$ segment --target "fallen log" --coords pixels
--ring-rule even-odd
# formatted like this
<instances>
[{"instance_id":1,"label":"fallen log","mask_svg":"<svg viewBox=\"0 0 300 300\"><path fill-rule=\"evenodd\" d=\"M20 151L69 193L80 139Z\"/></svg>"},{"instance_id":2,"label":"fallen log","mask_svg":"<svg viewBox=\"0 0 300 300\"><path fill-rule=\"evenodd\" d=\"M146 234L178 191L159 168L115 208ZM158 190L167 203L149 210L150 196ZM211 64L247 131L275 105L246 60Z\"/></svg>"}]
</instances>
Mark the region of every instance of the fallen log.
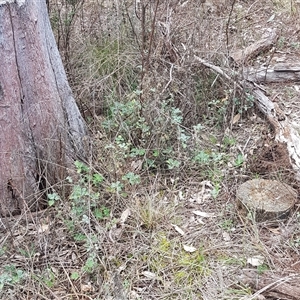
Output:
<instances>
[{"instance_id":1,"label":"fallen log","mask_svg":"<svg viewBox=\"0 0 300 300\"><path fill-rule=\"evenodd\" d=\"M242 76L246 81L253 82L260 84L261 83L267 84L268 83L277 83L296 82L300 81L300 66L292 66L289 64L285 65L281 64L276 64L272 67L268 67L256 69L251 67L243 69Z\"/></svg>"},{"instance_id":2,"label":"fallen log","mask_svg":"<svg viewBox=\"0 0 300 300\"><path fill-rule=\"evenodd\" d=\"M255 270L242 270L242 274L239 276L239 280L243 285L248 285L257 290L257 292L250 297L248 296L244 298L248 300L257 299L256 297L262 294L266 296L276 295L279 299L282 297L286 297L283 299L291 299L296 300L300 299L299 275L291 275L284 277L275 276L272 272L266 272L262 275L259 276Z\"/></svg>"},{"instance_id":3,"label":"fallen log","mask_svg":"<svg viewBox=\"0 0 300 300\"><path fill-rule=\"evenodd\" d=\"M241 72L243 79L251 82L260 83L274 83L293 82L300 81L300 64L294 63L278 63L273 66L270 65L265 67L258 68L249 67L245 67L245 66L249 60L254 58L267 51L271 50L276 43L278 39L277 29L274 29L266 32L261 39L255 42L244 49L236 51L230 54L230 58L234 65L242 67L243 71Z\"/></svg>"},{"instance_id":4,"label":"fallen log","mask_svg":"<svg viewBox=\"0 0 300 300\"><path fill-rule=\"evenodd\" d=\"M260 89L256 88L251 91L255 97L255 101L258 108L267 118L273 129L275 133L275 141L286 144L287 150L289 154L290 162L293 169L295 171L296 179L300 181L300 137L298 132L296 128L292 124L292 123L282 110L279 108L278 104L273 102L260 90Z\"/></svg>"}]
</instances>

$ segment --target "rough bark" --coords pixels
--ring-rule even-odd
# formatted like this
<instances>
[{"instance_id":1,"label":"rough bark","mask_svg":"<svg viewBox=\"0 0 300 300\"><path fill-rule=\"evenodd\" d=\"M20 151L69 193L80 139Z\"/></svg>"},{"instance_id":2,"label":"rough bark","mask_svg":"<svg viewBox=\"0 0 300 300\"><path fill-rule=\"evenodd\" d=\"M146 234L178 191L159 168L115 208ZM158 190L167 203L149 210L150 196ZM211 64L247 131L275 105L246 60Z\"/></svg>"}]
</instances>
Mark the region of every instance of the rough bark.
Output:
<instances>
[{"instance_id":1,"label":"rough bark","mask_svg":"<svg viewBox=\"0 0 300 300\"><path fill-rule=\"evenodd\" d=\"M45 1L27 0L20 0L16 1L0 1L0 54L1 58L0 79L0 190L1 214L17 213L26 207L32 206L39 199L39 192L49 186L57 183L65 177L65 171L71 164L73 159L79 154L85 156L83 139L86 135L86 127L74 100L64 70L51 28Z\"/></svg>"},{"instance_id":2,"label":"rough bark","mask_svg":"<svg viewBox=\"0 0 300 300\"><path fill-rule=\"evenodd\" d=\"M242 67L242 76L245 80L257 83L276 83L289 82L300 81L300 64L294 63L278 63L273 66L261 67L262 68L244 67L248 62L261 54L272 49L272 48L276 43L278 39L278 35L276 30L274 29L264 35L261 39L250 45L244 49L231 53L230 57L234 65Z\"/></svg>"}]
</instances>

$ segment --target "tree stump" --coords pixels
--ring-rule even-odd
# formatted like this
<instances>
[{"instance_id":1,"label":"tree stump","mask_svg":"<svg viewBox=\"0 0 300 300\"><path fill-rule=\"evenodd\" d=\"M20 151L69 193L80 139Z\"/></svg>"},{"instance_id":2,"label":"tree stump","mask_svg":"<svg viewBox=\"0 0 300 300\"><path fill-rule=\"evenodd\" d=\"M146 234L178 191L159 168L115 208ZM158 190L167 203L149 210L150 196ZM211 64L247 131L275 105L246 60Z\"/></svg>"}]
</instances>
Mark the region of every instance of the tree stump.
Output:
<instances>
[{"instance_id":1,"label":"tree stump","mask_svg":"<svg viewBox=\"0 0 300 300\"><path fill-rule=\"evenodd\" d=\"M297 191L288 185L275 180L253 179L242 184L238 189L236 194L239 208L245 213L253 213L255 221L260 222L272 220L273 221L278 221L287 219L297 199Z\"/></svg>"}]
</instances>

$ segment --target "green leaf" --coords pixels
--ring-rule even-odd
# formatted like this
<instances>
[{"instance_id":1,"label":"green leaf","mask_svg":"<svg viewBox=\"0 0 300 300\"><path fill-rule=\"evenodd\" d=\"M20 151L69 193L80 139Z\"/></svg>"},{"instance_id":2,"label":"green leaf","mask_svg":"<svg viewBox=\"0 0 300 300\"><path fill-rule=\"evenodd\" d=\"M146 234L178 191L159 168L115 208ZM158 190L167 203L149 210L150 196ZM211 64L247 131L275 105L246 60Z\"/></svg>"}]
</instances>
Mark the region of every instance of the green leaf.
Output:
<instances>
[{"instance_id":1,"label":"green leaf","mask_svg":"<svg viewBox=\"0 0 300 300\"><path fill-rule=\"evenodd\" d=\"M104 177L100 174L98 173L94 173L96 174L93 174L92 180L93 184L97 185L98 184L102 183L104 181Z\"/></svg>"},{"instance_id":2,"label":"green leaf","mask_svg":"<svg viewBox=\"0 0 300 300\"><path fill-rule=\"evenodd\" d=\"M128 181L131 185L138 184L139 184L141 180L139 175L134 174L133 172L130 172L126 174L122 177L122 180L124 180Z\"/></svg>"},{"instance_id":3,"label":"green leaf","mask_svg":"<svg viewBox=\"0 0 300 300\"><path fill-rule=\"evenodd\" d=\"M70 278L73 280L77 280L80 276L78 272L72 272Z\"/></svg>"},{"instance_id":4,"label":"green leaf","mask_svg":"<svg viewBox=\"0 0 300 300\"><path fill-rule=\"evenodd\" d=\"M55 201L54 200L50 200L49 199L48 204L50 207L54 205Z\"/></svg>"},{"instance_id":5,"label":"green leaf","mask_svg":"<svg viewBox=\"0 0 300 300\"><path fill-rule=\"evenodd\" d=\"M90 170L88 166L82 162L80 161L75 161L74 163L77 169L77 173L88 173Z\"/></svg>"},{"instance_id":6,"label":"green leaf","mask_svg":"<svg viewBox=\"0 0 300 300\"><path fill-rule=\"evenodd\" d=\"M133 148L132 150L131 148L130 157L142 156L145 155L146 150L145 149Z\"/></svg>"},{"instance_id":7,"label":"green leaf","mask_svg":"<svg viewBox=\"0 0 300 300\"><path fill-rule=\"evenodd\" d=\"M177 160L171 159L171 158L166 161L168 165L168 168L171 169L178 168L180 166L181 162Z\"/></svg>"},{"instance_id":8,"label":"green leaf","mask_svg":"<svg viewBox=\"0 0 300 300\"><path fill-rule=\"evenodd\" d=\"M104 206L100 208L96 208L93 213L96 219L101 220L102 220L110 215L110 210Z\"/></svg>"},{"instance_id":9,"label":"green leaf","mask_svg":"<svg viewBox=\"0 0 300 300\"><path fill-rule=\"evenodd\" d=\"M238 154L238 155L235 161L235 166L238 167L242 166L244 162L244 156L242 154Z\"/></svg>"}]
</instances>

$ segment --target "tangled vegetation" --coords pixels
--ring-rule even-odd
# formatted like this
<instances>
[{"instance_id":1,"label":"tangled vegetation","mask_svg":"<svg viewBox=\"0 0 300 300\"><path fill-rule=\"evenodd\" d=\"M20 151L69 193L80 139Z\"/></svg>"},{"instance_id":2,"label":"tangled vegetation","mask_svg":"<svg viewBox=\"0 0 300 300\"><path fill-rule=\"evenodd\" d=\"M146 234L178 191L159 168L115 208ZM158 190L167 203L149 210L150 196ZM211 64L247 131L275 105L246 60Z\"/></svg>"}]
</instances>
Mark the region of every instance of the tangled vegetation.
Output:
<instances>
[{"instance_id":1,"label":"tangled vegetation","mask_svg":"<svg viewBox=\"0 0 300 300\"><path fill-rule=\"evenodd\" d=\"M194 60L195 54L223 68L232 69L229 52L243 47L259 37L272 13L291 20L299 15L295 1L218 1L124 0L118 1L96 0L49 0L50 20L74 95L90 130L90 156L88 161L75 161L75 172L48 192L48 208L37 217L33 215L30 220L20 219L12 228L12 235L2 240L0 286L1 299L55 299L250 299L256 290L239 280L239 270L249 265L249 257L264 256L264 262L253 268L258 276L275 267L274 258L268 253L285 251L299 256L300 238L299 229L272 247L265 240L271 240L272 232L241 219L235 207L234 194L236 185L246 179L266 175L250 168L249 164L259 157L258 149L264 132L270 142L271 134L267 124L254 113L254 100L247 91L238 92L233 85ZM294 44L283 34L278 47ZM269 177L282 178L285 170L275 170ZM257 30L249 29L257 22L262 26ZM299 215L295 214L293 223L299 222ZM265 230L263 239L260 230Z\"/></svg>"}]
</instances>

